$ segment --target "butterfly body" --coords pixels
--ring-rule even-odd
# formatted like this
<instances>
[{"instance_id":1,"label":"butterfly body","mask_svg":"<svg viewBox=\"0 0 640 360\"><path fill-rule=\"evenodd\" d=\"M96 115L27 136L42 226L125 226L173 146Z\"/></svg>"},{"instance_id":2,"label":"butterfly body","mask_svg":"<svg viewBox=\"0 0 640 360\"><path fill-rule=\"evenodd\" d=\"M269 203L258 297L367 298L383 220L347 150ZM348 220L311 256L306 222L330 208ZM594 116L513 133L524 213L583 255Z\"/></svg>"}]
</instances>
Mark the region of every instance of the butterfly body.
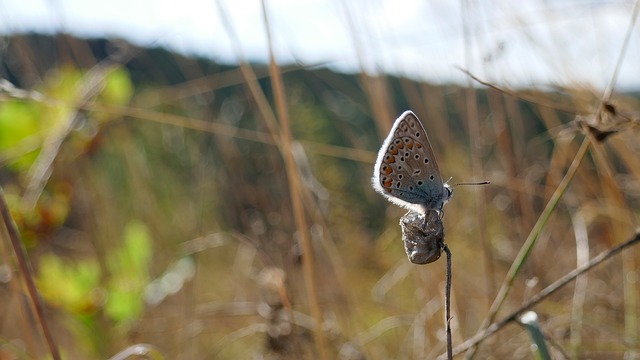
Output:
<instances>
[{"instance_id":1,"label":"butterfly body","mask_svg":"<svg viewBox=\"0 0 640 360\"><path fill-rule=\"evenodd\" d=\"M441 211L444 205L452 195L452 188L443 181L426 132L416 115L410 111L406 111L397 119L380 149L374 169L372 181L374 189L396 205L424 214L429 210Z\"/></svg>"}]
</instances>

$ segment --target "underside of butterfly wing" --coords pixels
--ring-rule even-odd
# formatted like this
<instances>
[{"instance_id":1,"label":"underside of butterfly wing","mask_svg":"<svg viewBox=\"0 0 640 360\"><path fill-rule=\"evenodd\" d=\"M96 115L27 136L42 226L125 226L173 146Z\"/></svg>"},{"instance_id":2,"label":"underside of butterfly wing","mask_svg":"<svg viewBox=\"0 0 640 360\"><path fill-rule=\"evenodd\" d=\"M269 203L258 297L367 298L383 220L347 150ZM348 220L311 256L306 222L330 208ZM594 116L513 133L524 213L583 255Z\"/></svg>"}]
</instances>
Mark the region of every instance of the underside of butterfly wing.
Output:
<instances>
[{"instance_id":1,"label":"underside of butterfly wing","mask_svg":"<svg viewBox=\"0 0 640 360\"><path fill-rule=\"evenodd\" d=\"M440 210L450 195L450 190L443 182L426 132L416 116L412 112L407 111L397 119L379 153L374 172L373 183L374 188L392 202L400 206L424 213L428 209Z\"/></svg>"}]
</instances>

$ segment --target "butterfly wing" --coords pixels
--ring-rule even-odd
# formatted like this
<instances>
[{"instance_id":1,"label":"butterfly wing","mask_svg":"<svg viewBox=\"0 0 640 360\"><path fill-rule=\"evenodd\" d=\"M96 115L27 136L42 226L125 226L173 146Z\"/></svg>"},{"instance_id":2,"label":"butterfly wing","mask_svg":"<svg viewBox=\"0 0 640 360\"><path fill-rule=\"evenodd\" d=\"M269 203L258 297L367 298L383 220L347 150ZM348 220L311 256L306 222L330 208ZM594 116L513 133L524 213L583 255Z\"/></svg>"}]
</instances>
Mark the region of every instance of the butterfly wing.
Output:
<instances>
[{"instance_id":1,"label":"butterfly wing","mask_svg":"<svg viewBox=\"0 0 640 360\"><path fill-rule=\"evenodd\" d=\"M427 133L415 114L410 111L405 111L395 122L388 136L384 142L378 154L373 176L373 188L391 201L400 206L423 213L428 209L439 210L449 198L451 193L447 185L443 183L442 179Z\"/></svg>"}]
</instances>

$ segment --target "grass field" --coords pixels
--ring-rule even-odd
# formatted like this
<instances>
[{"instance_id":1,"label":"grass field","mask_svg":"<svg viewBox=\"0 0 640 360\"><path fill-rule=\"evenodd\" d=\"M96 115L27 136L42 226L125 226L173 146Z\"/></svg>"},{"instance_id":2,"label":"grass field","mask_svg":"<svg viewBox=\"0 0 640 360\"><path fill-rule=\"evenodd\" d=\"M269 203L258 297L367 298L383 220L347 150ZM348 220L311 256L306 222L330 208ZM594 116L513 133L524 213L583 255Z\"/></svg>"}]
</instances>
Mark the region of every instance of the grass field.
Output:
<instances>
[{"instance_id":1,"label":"grass field","mask_svg":"<svg viewBox=\"0 0 640 360\"><path fill-rule=\"evenodd\" d=\"M390 204L370 187L377 151L396 117L409 108L419 116L429 135L443 178L457 182L489 180L490 186L458 187L444 210L445 241L452 253L452 335L455 355L487 359L534 359L533 341L519 317L527 309L535 312L552 359L634 359L640 356L639 252L636 247L640 188L640 146L637 140L638 96L616 91L617 72L602 74L611 84L605 92L581 84L512 88L468 74L468 85L434 84L382 74L342 74L329 69L291 64L250 64L240 57L238 65L225 66L156 49L139 48L120 41L86 40L64 35L54 37L15 35L5 42L0 95L0 181L7 206L2 229L0 280L0 359L125 359L136 344L151 359L430 359L445 355L445 258L424 266L410 264L403 250L399 220L406 211ZM580 270L588 261L632 239L632 243L591 268ZM572 271L574 276L540 300L535 298ZM620 53L606 55L615 61L625 57L625 46ZM35 301L29 281L36 285L41 302ZM20 261L21 246L31 267ZM14 222L20 238L11 237Z\"/></svg>"}]
</instances>

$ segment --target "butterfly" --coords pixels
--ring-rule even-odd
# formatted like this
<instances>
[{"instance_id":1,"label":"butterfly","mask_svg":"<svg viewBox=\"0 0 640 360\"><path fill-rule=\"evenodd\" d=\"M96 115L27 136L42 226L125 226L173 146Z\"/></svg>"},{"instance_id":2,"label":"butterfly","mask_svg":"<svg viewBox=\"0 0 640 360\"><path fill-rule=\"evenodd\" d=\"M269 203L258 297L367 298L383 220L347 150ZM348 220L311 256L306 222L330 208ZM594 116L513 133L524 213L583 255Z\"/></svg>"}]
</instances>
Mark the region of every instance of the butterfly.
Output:
<instances>
[{"instance_id":1,"label":"butterfly","mask_svg":"<svg viewBox=\"0 0 640 360\"><path fill-rule=\"evenodd\" d=\"M395 122L379 151L373 174L372 181L373 188L394 204L426 215L428 210L435 210L441 213L443 206L452 197L453 189L447 183L443 182L438 165L426 132L418 118L412 111L405 111Z\"/></svg>"}]
</instances>

